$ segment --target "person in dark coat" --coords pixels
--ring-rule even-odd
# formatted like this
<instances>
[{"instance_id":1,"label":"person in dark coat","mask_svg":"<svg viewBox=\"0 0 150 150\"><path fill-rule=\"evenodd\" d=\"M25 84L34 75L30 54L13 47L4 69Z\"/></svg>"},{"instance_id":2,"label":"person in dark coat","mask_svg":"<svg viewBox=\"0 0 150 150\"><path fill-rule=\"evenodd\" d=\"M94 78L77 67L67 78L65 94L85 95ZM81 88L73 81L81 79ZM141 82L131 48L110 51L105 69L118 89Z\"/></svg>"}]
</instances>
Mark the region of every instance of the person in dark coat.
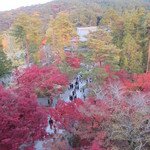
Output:
<instances>
[{"instance_id":1,"label":"person in dark coat","mask_svg":"<svg viewBox=\"0 0 150 150\"><path fill-rule=\"evenodd\" d=\"M50 100L48 98L48 105L50 105Z\"/></svg>"},{"instance_id":2,"label":"person in dark coat","mask_svg":"<svg viewBox=\"0 0 150 150\"><path fill-rule=\"evenodd\" d=\"M53 99L54 98L50 97L50 102L52 106L53 104Z\"/></svg>"},{"instance_id":3,"label":"person in dark coat","mask_svg":"<svg viewBox=\"0 0 150 150\"><path fill-rule=\"evenodd\" d=\"M70 89L72 89L72 84L70 84Z\"/></svg>"},{"instance_id":4,"label":"person in dark coat","mask_svg":"<svg viewBox=\"0 0 150 150\"><path fill-rule=\"evenodd\" d=\"M49 121L50 129L52 129L53 123L53 121L51 117Z\"/></svg>"},{"instance_id":5,"label":"person in dark coat","mask_svg":"<svg viewBox=\"0 0 150 150\"><path fill-rule=\"evenodd\" d=\"M69 95L69 99L71 102L71 95Z\"/></svg>"},{"instance_id":6,"label":"person in dark coat","mask_svg":"<svg viewBox=\"0 0 150 150\"><path fill-rule=\"evenodd\" d=\"M77 82L76 80L75 85L78 85L78 81Z\"/></svg>"},{"instance_id":7,"label":"person in dark coat","mask_svg":"<svg viewBox=\"0 0 150 150\"><path fill-rule=\"evenodd\" d=\"M71 94L71 102L73 100L73 96Z\"/></svg>"},{"instance_id":8,"label":"person in dark coat","mask_svg":"<svg viewBox=\"0 0 150 150\"><path fill-rule=\"evenodd\" d=\"M73 97L75 93L73 90L72 93Z\"/></svg>"},{"instance_id":9,"label":"person in dark coat","mask_svg":"<svg viewBox=\"0 0 150 150\"><path fill-rule=\"evenodd\" d=\"M70 101L74 100L73 99L73 96L71 94L69 97Z\"/></svg>"},{"instance_id":10,"label":"person in dark coat","mask_svg":"<svg viewBox=\"0 0 150 150\"><path fill-rule=\"evenodd\" d=\"M77 97L77 95L75 95L74 98L75 100Z\"/></svg>"}]
</instances>

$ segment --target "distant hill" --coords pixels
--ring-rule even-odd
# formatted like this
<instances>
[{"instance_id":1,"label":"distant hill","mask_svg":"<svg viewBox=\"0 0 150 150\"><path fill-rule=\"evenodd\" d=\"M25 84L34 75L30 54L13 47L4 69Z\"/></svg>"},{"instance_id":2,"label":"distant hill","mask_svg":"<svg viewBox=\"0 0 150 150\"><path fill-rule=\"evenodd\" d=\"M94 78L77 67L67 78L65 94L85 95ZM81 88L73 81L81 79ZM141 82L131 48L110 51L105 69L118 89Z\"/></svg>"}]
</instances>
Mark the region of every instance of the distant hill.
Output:
<instances>
[{"instance_id":1,"label":"distant hill","mask_svg":"<svg viewBox=\"0 0 150 150\"><path fill-rule=\"evenodd\" d=\"M118 12L122 13L125 9L129 9L129 10L133 8L144 7L148 10L150 10L150 0L55 0L53 1L45 4L33 5L35 6L22 7L14 10L8 11L0 12L0 32L7 30L10 27L14 20L21 13L32 14L39 15L43 22L43 24L46 30L47 23L49 22L51 16L56 16L56 14L60 11L64 11L70 13L72 22L77 26L88 26L95 25L97 24L97 20L100 20L103 15L108 9L110 7L115 8Z\"/></svg>"}]
</instances>

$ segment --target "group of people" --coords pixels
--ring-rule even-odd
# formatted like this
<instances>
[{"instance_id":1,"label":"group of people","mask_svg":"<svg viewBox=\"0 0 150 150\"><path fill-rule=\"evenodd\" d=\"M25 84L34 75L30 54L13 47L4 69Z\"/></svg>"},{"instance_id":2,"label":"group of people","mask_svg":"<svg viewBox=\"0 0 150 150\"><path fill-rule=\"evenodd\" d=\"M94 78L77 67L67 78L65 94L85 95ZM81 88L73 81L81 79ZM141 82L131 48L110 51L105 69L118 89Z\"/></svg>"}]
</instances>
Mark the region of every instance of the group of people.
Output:
<instances>
[{"instance_id":1,"label":"group of people","mask_svg":"<svg viewBox=\"0 0 150 150\"><path fill-rule=\"evenodd\" d=\"M80 76L75 77L75 83L73 84L72 82L69 86L69 90L73 90L72 91L69 96L69 100L71 101L77 98L77 94L76 91L79 90L81 91L80 92L83 92L83 96L85 101L85 97L84 88L83 86L82 90L80 90L80 83L82 84L82 75L78 75Z\"/></svg>"},{"instance_id":2,"label":"group of people","mask_svg":"<svg viewBox=\"0 0 150 150\"><path fill-rule=\"evenodd\" d=\"M51 131L53 126L54 128L54 132L56 135L56 125L53 124L53 119L51 117L49 120L49 124Z\"/></svg>"},{"instance_id":3,"label":"group of people","mask_svg":"<svg viewBox=\"0 0 150 150\"><path fill-rule=\"evenodd\" d=\"M85 87L84 85L81 89L80 86L81 88L80 82L82 85L83 78L82 80L82 75L78 75L80 76L75 77L75 83L74 84L72 83L71 82L68 89L72 91L71 92L69 96L69 100L71 101L76 99L77 97L77 92L76 94L77 90L78 90L83 93L83 95L84 101L86 97L85 92ZM48 100L48 104L51 105L53 104L53 101L52 96L49 96ZM53 120L51 117L49 120L50 129L52 129L53 124ZM86 80L86 84L88 85L88 83L92 82L92 78L90 78ZM54 133L56 133L56 126L54 126Z\"/></svg>"},{"instance_id":4,"label":"group of people","mask_svg":"<svg viewBox=\"0 0 150 150\"><path fill-rule=\"evenodd\" d=\"M69 96L69 100L71 101L77 98L76 90L80 89L79 88L79 86L78 77L77 77L75 82L75 86L72 82L70 85L70 89L72 89L72 92Z\"/></svg>"}]
</instances>

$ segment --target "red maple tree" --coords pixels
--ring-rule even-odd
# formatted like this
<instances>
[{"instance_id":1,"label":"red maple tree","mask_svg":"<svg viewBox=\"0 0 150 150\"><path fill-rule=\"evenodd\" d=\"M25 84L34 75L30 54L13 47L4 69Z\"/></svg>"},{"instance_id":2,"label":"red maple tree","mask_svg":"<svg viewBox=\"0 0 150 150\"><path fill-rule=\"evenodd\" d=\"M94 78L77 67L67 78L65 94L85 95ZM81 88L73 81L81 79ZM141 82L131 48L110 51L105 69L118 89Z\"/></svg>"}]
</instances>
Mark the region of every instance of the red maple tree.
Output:
<instances>
[{"instance_id":1,"label":"red maple tree","mask_svg":"<svg viewBox=\"0 0 150 150\"><path fill-rule=\"evenodd\" d=\"M18 149L18 147L24 143L25 144L31 143L30 144L36 140L42 139L46 134L45 127L46 129L47 123L47 118L48 116L46 112L38 104L35 95L28 94L28 90L22 91L19 93L15 93L9 90L5 90L1 85L0 88L0 149L4 150L8 150L9 149L14 150Z\"/></svg>"},{"instance_id":2,"label":"red maple tree","mask_svg":"<svg viewBox=\"0 0 150 150\"><path fill-rule=\"evenodd\" d=\"M66 60L65 60L71 67L76 68L80 68L80 63L82 60L82 59L74 56L74 57L69 53L66 52L65 55L66 53Z\"/></svg>"},{"instance_id":3,"label":"red maple tree","mask_svg":"<svg viewBox=\"0 0 150 150\"><path fill-rule=\"evenodd\" d=\"M56 109L51 109L50 113L53 117L58 128L67 131L71 134L72 143L71 146L74 147L86 147L90 148L92 144L96 142L94 141L99 141L97 147L103 148L103 145L106 137L103 124L104 121L109 118L110 113L105 104L101 101L100 101L95 104L95 100L94 99L90 99L84 102L82 100L78 99L74 101L69 103L68 103L60 101L59 102L56 107ZM101 111L101 115L99 114Z\"/></svg>"},{"instance_id":4,"label":"red maple tree","mask_svg":"<svg viewBox=\"0 0 150 150\"><path fill-rule=\"evenodd\" d=\"M143 74L139 74L141 75L134 74L132 80L129 80L125 81L125 85L127 86L127 89L135 91L137 90L138 91L149 92L150 90L150 73L145 74L147 73Z\"/></svg>"},{"instance_id":5,"label":"red maple tree","mask_svg":"<svg viewBox=\"0 0 150 150\"><path fill-rule=\"evenodd\" d=\"M47 67L39 67L34 65L30 68L28 68L18 74L17 73L16 80L17 81L16 86L17 87L16 89L20 91L20 90L27 89L31 92L29 93L34 93L38 95L39 96L55 95L59 95L62 91L62 88L67 85L68 85L68 80L67 76L63 75L61 71L57 70L54 65Z\"/></svg>"}]
</instances>

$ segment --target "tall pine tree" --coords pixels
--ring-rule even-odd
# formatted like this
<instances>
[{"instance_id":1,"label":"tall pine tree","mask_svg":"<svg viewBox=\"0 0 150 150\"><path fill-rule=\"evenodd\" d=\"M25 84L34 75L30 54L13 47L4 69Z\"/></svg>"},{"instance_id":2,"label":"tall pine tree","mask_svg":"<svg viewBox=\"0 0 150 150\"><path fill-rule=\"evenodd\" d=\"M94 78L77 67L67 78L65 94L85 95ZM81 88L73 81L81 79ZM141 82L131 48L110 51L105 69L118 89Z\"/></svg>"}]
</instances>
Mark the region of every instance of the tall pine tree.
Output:
<instances>
[{"instance_id":1,"label":"tall pine tree","mask_svg":"<svg viewBox=\"0 0 150 150\"><path fill-rule=\"evenodd\" d=\"M120 63L121 61L121 66L124 68L130 73L136 72L139 73L143 72L142 65L142 51L139 51L139 45L137 45L137 44L133 37L129 34L128 33L124 39L123 49L122 54L121 60Z\"/></svg>"},{"instance_id":2,"label":"tall pine tree","mask_svg":"<svg viewBox=\"0 0 150 150\"><path fill-rule=\"evenodd\" d=\"M91 55L90 59L95 62L100 64L99 65L101 68L103 62L103 66L108 65L109 65L115 68L118 67L119 61L119 56L120 50L114 46L114 44L112 42L112 38L109 34L109 33L103 30L98 30L98 31L90 33L88 39L87 44L90 49L91 53Z\"/></svg>"},{"instance_id":3,"label":"tall pine tree","mask_svg":"<svg viewBox=\"0 0 150 150\"><path fill-rule=\"evenodd\" d=\"M11 35L15 36L17 41L22 43L22 45L26 47L27 59L27 64L29 68L29 62L30 62L29 58L31 57L29 57L30 51L29 53L30 44L31 46L35 45L37 48L38 50L39 45L41 45L42 32L41 23L40 19L35 16L30 16L25 14L21 14L15 21L15 22L12 27Z\"/></svg>"},{"instance_id":4,"label":"tall pine tree","mask_svg":"<svg viewBox=\"0 0 150 150\"><path fill-rule=\"evenodd\" d=\"M61 13L63 12L59 13L55 19L52 18L50 21L49 26L47 30L46 34L48 38L48 39L52 39L52 37L55 42L55 45L57 48L59 52L61 59L64 60L65 58L65 56L63 48L66 46L70 46L70 40L74 37L76 36L76 32L74 26L69 19L69 15L65 13Z\"/></svg>"}]
</instances>

